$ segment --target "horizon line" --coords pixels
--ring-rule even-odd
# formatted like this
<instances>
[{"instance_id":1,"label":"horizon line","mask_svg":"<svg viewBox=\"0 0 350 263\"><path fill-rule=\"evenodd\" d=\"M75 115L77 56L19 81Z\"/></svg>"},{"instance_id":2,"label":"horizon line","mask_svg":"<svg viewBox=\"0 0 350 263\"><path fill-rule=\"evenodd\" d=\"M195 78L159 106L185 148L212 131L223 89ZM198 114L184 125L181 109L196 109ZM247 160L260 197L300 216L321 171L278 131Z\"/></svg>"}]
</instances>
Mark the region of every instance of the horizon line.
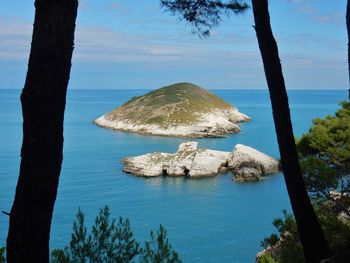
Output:
<instances>
[{"instance_id":1,"label":"horizon line","mask_svg":"<svg viewBox=\"0 0 350 263\"><path fill-rule=\"evenodd\" d=\"M68 88L67 91L74 90L95 90L93 91L100 90L150 90L155 90L157 89L147 88ZM315 88L317 89L311 88L287 88L287 92L288 90L299 91L342 91L349 92L349 88L340 89L342 88L331 88L327 89L323 88ZM206 90L251 90L264 91L268 91L268 90L267 86L266 88L210 88ZM0 90L21 90L24 88L0 88Z\"/></svg>"}]
</instances>

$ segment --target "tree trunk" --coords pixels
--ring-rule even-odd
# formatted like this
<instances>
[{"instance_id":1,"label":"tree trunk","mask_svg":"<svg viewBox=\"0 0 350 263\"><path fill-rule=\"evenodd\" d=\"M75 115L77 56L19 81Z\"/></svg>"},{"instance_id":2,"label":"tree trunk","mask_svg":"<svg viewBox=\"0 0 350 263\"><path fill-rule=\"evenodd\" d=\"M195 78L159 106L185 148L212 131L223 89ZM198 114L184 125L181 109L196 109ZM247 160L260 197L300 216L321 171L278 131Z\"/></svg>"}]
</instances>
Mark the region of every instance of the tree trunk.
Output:
<instances>
[{"instance_id":1,"label":"tree trunk","mask_svg":"<svg viewBox=\"0 0 350 263\"><path fill-rule=\"evenodd\" d=\"M331 253L307 193L300 168L293 132L287 95L280 61L278 52L278 48L271 29L268 7L268 0L252 0L255 25L255 29L262 58L271 101L275 126L281 158L282 167L287 188L291 204L296 220L304 252L304 255L307 262L318 262L322 259L329 257Z\"/></svg>"},{"instance_id":2,"label":"tree trunk","mask_svg":"<svg viewBox=\"0 0 350 263\"><path fill-rule=\"evenodd\" d=\"M348 38L348 69L349 85L350 83L350 0L347 1L346 12L346 22ZM350 101L350 84L348 87L348 95Z\"/></svg>"},{"instance_id":3,"label":"tree trunk","mask_svg":"<svg viewBox=\"0 0 350 263\"><path fill-rule=\"evenodd\" d=\"M50 228L54 205L56 197L63 156L63 125L67 86L69 79L74 41L75 22L77 13L78 0L35 0L36 9L31 49L25 85L21 95L23 122L23 137L20 169L14 201L10 214L9 230L7 240L7 262L49 262L49 248Z\"/></svg>"}]
</instances>

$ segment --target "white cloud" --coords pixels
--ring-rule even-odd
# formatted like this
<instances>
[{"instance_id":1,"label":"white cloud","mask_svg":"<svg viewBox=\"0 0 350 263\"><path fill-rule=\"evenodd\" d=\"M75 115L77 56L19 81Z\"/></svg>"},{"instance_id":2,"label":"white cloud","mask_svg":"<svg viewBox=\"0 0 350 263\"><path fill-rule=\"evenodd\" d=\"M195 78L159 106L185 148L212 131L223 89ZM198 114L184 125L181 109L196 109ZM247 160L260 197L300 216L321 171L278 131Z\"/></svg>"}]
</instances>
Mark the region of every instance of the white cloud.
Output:
<instances>
[{"instance_id":1,"label":"white cloud","mask_svg":"<svg viewBox=\"0 0 350 263\"><path fill-rule=\"evenodd\" d=\"M79 9L86 9L90 7L90 6L87 0L79 0L79 6L78 4Z\"/></svg>"},{"instance_id":2,"label":"white cloud","mask_svg":"<svg viewBox=\"0 0 350 263\"><path fill-rule=\"evenodd\" d=\"M114 12L119 15L127 16L131 14L133 14L133 9L128 5L119 1L118 1L115 0L110 3L105 5L105 11L112 12Z\"/></svg>"},{"instance_id":3,"label":"white cloud","mask_svg":"<svg viewBox=\"0 0 350 263\"><path fill-rule=\"evenodd\" d=\"M237 36L229 35L227 39L221 35L216 36L219 46L211 40L201 42L196 40L190 42L178 40L184 36L176 37L160 33L156 33L152 35L140 35L127 33L108 28L93 26L83 26L77 25L75 41L74 61L79 63L90 62L122 63L133 62L166 62L185 61L195 63L215 63L220 60L222 64L229 60L245 60L252 61L248 58L253 56L257 52L252 52L248 50L233 50L232 45L223 49L221 45L232 43L233 37L236 42L241 42ZM2 20L3 27L0 28L0 59L15 60L26 60L29 55L32 30L32 25L28 23ZM247 40L243 36L242 40L245 44Z\"/></svg>"},{"instance_id":4,"label":"white cloud","mask_svg":"<svg viewBox=\"0 0 350 263\"><path fill-rule=\"evenodd\" d=\"M245 32L233 33L224 33L220 31L208 39L199 40L186 33L170 33L166 31L156 30L149 34L129 33L114 29L100 26L77 25L76 29L76 36L73 60L74 64L85 64L92 67L97 64L102 65L118 64L122 67L127 63L136 65L141 69L163 68L165 72L169 67L176 73L180 68L192 73L191 69L197 70L198 79L207 78L213 82L229 80L233 83L229 78L240 79L242 83L248 83L255 88L262 80L256 80L257 76L263 76L261 59L253 30ZM346 59L341 57L339 50L344 50L344 44L332 38L326 39L316 35L294 34L283 34L279 41L280 51L283 67L287 72L295 72L306 75L298 78L310 83L314 80L306 73L310 71L330 72L329 81L332 80L332 72L342 72L346 65ZM32 27L30 23L0 18L0 59L4 61L22 61L27 64L31 41ZM319 51L321 45L324 50L333 50L336 56L326 53L322 54L314 53L308 55L309 49L318 46L314 49ZM299 87L302 80L295 81ZM201 69L209 73L204 76ZM212 78L217 75L221 77L219 78ZM325 73L321 73L324 78Z\"/></svg>"},{"instance_id":5,"label":"white cloud","mask_svg":"<svg viewBox=\"0 0 350 263\"><path fill-rule=\"evenodd\" d=\"M338 23L342 22L343 19L345 15L344 12L340 11L337 12L324 14L319 14L315 16L315 19L320 22L325 23Z\"/></svg>"},{"instance_id":6,"label":"white cloud","mask_svg":"<svg viewBox=\"0 0 350 263\"><path fill-rule=\"evenodd\" d=\"M304 3L300 4L299 11L304 14L308 16L313 20L316 22L322 23L337 24L343 22L345 15L344 11L320 12L322 11L317 8L317 6L305 5Z\"/></svg>"},{"instance_id":7,"label":"white cloud","mask_svg":"<svg viewBox=\"0 0 350 263\"><path fill-rule=\"evenodd\" d=\"M28 58L30 47L32 31L33 28L31 24L16 21L12 19L11 20L7 19L0 18L0 24L2 25L0 28L0 59L17 60L25 58Z\"/></svg>"}]
</instances>

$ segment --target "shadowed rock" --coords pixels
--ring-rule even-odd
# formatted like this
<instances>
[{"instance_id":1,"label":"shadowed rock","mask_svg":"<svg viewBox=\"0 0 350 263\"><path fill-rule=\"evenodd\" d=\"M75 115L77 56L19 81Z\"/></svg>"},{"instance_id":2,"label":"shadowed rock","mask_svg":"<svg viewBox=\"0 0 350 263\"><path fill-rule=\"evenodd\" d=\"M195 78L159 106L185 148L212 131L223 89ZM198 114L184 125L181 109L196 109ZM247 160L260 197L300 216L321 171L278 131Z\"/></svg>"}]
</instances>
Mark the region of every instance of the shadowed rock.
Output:
<instances>
[{"instance_id":1,"label":"shadowed rock","mask_svg":"<svg viewBox=\"0 0 350 263\"><path fill-rule=\"evenodd\" d=\"M251 147L240 144L237 144L234 149L231 156L230 160L228 162L228 168L234 172L234 179L237 181L255 181L260 180L261 177L269 174L276 173L279 169L279 162L273 158Z\"/></svg>"}]
</instances>

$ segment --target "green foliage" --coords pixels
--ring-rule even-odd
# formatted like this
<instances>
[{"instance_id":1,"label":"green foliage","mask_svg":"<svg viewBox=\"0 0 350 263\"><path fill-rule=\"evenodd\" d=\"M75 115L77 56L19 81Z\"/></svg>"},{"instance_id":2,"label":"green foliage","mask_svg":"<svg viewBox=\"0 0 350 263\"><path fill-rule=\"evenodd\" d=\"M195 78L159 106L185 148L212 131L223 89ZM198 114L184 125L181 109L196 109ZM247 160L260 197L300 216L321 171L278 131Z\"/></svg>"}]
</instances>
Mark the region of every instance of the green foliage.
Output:
<instances>
[{"instance_id":1,"label":"green foliage","mask_svg":"<svg viewBox=\"0 0 350 263\"><path fill-rule=\"evenodd\" d=\"M322 204L318 205L315 209L318 216L318 219L322 227L331 249L339 254L349 250L350 248L350 222L347 220L342 220L339 216L338 212L333 210L326 202Z\"/></svg>"},{"instance_id":2,"label":"green foliage","mask_svg":"<svg viewBox=\"0 0 350 263\"><path fill-rule=\"evenodd\" d=\"M303 172L305 183L308 191L314 198L315 203L321 203L327 200L333 203L340 210L350 215L347 209L350 205L350 200L343 198L334 198L331 191L339 191L344 197L344 193L350 193L349 173L350 173L350 102L340 102L341 108L336 112L334 116L328 116L323 119L315 119L308 133L304 134L297 142L298 149L301 167ZM347 204L343 203L348 200Z\"/></svg>"},{"instance_id":3,"label":"green foliage","mask_svg":"<svg viewBox=\"0 0 350 263\"><path fill-rule=\"evenodd\" d=\"M54 249L51 253L51 263L70 263L71 261L66 251L61 249Z\"/></svg>"},{"instance_id":4,"label":"green foliage","mask_svg":"<svg viewBox=\"0 0 350 263\"><path fill-rule=\"evenodd\" d=\"M73 224L73 229L70 244L63 249L56 249L51 252L51 263L83 263L88 262L93 263L98 262L117 263L134 262L138 257L141 262L181 262L176 251L173 250L166 236L166 231L161 225L156 238L151 230L151 241L145 242L145 249L141 248L139 243L135 239L128 219L124 220L120 217L117 223L115 219L109 220L110 214L109 209L107 206L100 210L89 234L84 223L84 214L79 208L76 219Z\"/></svg>"},{"instance_id":5,"label":"green foliage","mask_svg":"<svg viewBox=\"0 0 350 263\"><path fill-rule=\"evenodd\" d=\"M215 1L209 0L195 1L197 0L161 0L161 6L167 11L174 15L179 14L180 19L187 21L193 28L193 33L197 34L200 36L208 37L212 28L218 26L221 21L224 14L228 16L231 12L237 14L243 13L247 10L248 6L245 1L237 0L222 1L216 0Z\"/></svg>"},{"instance_id":6,"label":"green foliage","mask_svg":"<svg viewBox=\"0 0 350 263\"><path fill-rule=\"evenodd\" d=\"M300 161L306 187L312 199L318 219L322 227L327 240L332 250L339 254L350 249L350 228L349 215L350 199L349 195L350 153L350 102L341 102L341 107L332 117L330 115L323 119L315 119L308 133L303 135L297 142ZM266 238L261 243L263 247L268 248L272 253L273 258L279 262L283 263L290 262L303 262L303 254L296 226L295 219L284 211L284 217L274 220L273 225L276 227L278 234L273 234Z\"/></svg>"},{"instance_id":7,"label":"green foliage","mask_svg":"<svg viewBox=\"0 0 350 263\"><path fill-rule=\"evenodd\" d=\"M308 133L303 135L297 143L299 153L303 156L314 156L326 162L328 166L335 169L343 174L350 173L350 102L340 102L341 108L335 113L335 117L330 115L323 119L318 118L313 121L313 125L310 129Z\"/></svg>"},{"instance_id":8,"label":"green foliage","mask_svg":"<svg viewBox=\"0 0 350 263\"><path fill-rule=\"evenodd\" d=\"M67 253L67 259L69 260L71 256L73 262L85 262L87 258L91 257L90 256L90 252L91 248L91 237L87 237L87 230L84 224L84 215L80 209L80 207L77 214L77 219L78 220L73 223L73 232L71 236L70 247L65 249Z\"/></svg>"},{"instance_id":9,"label":"green foliage","mask_svg":"<svg viewBox=\"0 0 350 263\"><path fill-rule=\"evenodd\" d=\"M139 243L135 241L130 225L129 220L124 220L120 217L118 222L109 219L110 214L108 207L103 207L96 218L91 230L91 234L87 235L87 230L84 224L84 215L79 208L76 221L73 224L73 231L69 247L67 247L63 250L56 249L52 253L51 262L81 262L132 262L134 257L138 255L141 251Z\"/></svg>"},{"instance_id":10,"label":"green foliage","mask_svg":"<svg viewBox=\"0 0 350 263\"><path fill-rule=\"evenodd\" d=\"M176 251L174 251L168 241L166 231L161 224L157 234L157 238L152 230L150 234L151 236L151 241L146 241L144 250L140 259L140 263L180 263L181 261Z\"/></svg>"},{"instance_id":11,"label":"green foliage","mask_svg":"<svg viewBox=\"0 0 350 263\"><path fill-rule=\"evenodd\" d=\"M323 197L333 190L337 188L338 186L339 179L342 179L337 174L335 170L328 166L325 161L314 156L306 156L301 159L300 164L303 172L305 184L309 193L319 198Z\"/></svg>"},{"instance_id":12,"label":"green foliage","mask_svg":"<svg viewBox=\"0 0 350 263\"><path fill-rule=\"evenodd\" d=\"M5 247L0 247L0 263L5 263Z\"/></svg>"},{"instance_id":13,"label":"green foliage","mask_svg":"<svg viewBox=\"0 0 350 263\"><path fill-rule=\"evenodd\" d=\"M129 220L127 219L124 221L121 217L116 225L114 218L110 223L109 217L110 213L108 207L106 207L100 211L100 216L96 217L95 223L92 228L92 235L93 261L98 262L102 260L102 262L131 262L134 257L140 253L139 243L133 238L133 234L131 229Z\"/></svg>"},{"instance_id":14,"label":"green foliage","mask_svg":"<svg viewBox=\"0 0 350 263\"><path fill-rule=\"evenodd\" d=\"M299 240L299 236L295 219L294 219L293 215L289 214L284 209L283 214L283 218L278 218L273 221L273 225L277 230L278 234L273 234L266 238L260 244L266 249L273 247L275 251L272 255L277 262L285 263L304 262L303 253L301 244Z\"/></svg>"},{"instance_id":15,"label":"green foliage","mask_svg":"<svg viewBox=\"0 0 350 263\"><path fill-rule=\"evenodd\" d=\"M148 119L147 122L147 123L152 124L157 124L162 123L166 121L166 117L161 115L159 115Z\"/></svg>"},{"instance_id":16,"label":"green foliage","mask_svg":"<svg viewBox=\"0 0 350 263\"><path fill-rule=\"evenodd\" d=\"M273 224L279 234L273 234L266 238L261 243L262 247L271 251L270 254L276 262L285 263L304 262L303 252L295 220L293 216L285 211L283 211L283 217L274 220ZM315 207L316 213L330 247L332 251L336 252L338 255L350 249L350 227L349 222L343 221L339 218L337 214L332 211L327 204L324 203Z\"/></svg>"},{"instance_id":17,"label":"green foliage","mask_svg":"<svg viewBox=\"0 0 350 263\"><path fill-rule=\"evenodd\" d=\"M266 252L260 257L259 258L258 263L278 263L280 262L276 261L270 252Z\"/></svg>"}]
</instances>

